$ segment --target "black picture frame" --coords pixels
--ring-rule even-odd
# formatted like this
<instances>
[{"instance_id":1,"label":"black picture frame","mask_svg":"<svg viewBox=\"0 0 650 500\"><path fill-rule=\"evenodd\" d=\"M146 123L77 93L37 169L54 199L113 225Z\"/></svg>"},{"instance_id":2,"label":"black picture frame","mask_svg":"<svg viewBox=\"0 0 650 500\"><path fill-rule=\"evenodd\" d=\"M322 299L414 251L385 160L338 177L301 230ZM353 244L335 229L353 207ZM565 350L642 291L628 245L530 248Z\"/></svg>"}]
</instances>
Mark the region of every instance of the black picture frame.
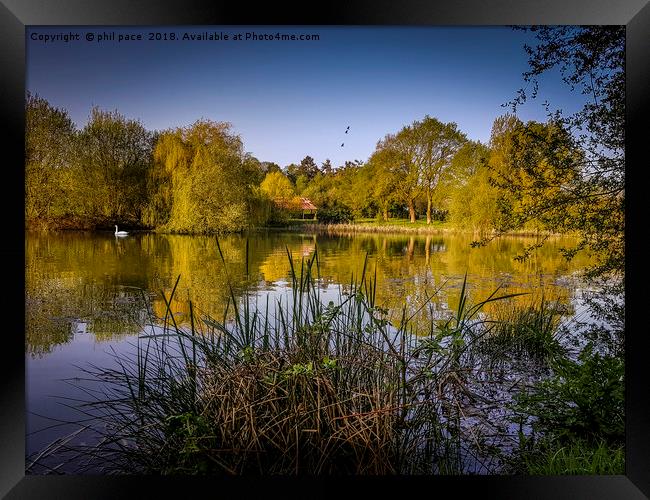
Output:
<instances>
[{"instance_id":1,"label":"black picture frame","mask_svg":"<svg viewBox=\"0 0 650 500\"><path fill-rule=\"evenodd\" d=\"M643 328L641 287L648 273L641 259L643 248L643 207L641 203L648 109L650 73L650 7L645 0L461 0L441 2L403 1L375 1L287 6L270 3L253 7L242 2L228 5L207 0L164 1L2 0L0 7L0 98L6 144L3 156L1 210L6 238L0 247L5 269L11 275L0 293L5 315L0 384L0 495L9 498L127 498L145 493L153 498L203 491L226 496L225 488L235 488L239 496L247 496L260 487L265 495L274 490L284 495L297 493L304 497L369 493L370 487L387 495L418 494L414 487L421 487L437 496L441 488L452 489L454 495L475 495L490 498L587 498L591 499L650 498L650 414L648 407L650 372L645 367L647 329ZM24 233L24 168L25 27L41 25L181 25L185 24L294 25L457 25L566 24L619 24L627 26L626 57L626 201L626 474L621 476L560 476L556 477L508 476L394 478L281 479L236 479L80 476L25 476L25 369L24 328L24 274L20 262L25 260L24 241L16 236Z\"/></svg>"}]
</instances>

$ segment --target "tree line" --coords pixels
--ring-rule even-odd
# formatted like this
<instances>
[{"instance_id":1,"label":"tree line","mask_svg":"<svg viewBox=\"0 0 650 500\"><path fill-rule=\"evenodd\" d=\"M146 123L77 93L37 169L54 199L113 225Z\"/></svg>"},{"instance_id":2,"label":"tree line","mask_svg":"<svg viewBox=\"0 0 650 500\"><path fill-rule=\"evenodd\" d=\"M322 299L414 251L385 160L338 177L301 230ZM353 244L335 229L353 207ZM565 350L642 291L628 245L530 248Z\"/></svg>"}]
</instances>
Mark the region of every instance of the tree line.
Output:
<instances>
[{"instance_id":1,"label":"tree line","mask_svg":"<svg viewBox=\"0 0 650 500\"><path fill-rule=\"evenodd\" d=\"M318 219L327 223L374 217L385 222L393 218L437 220L446 220L455 227L481 232L489 238L518 228L582 234L582 245L608 255L606 269L622 269L624 258L623 231L624 199L624 31L606 27L533 28L540 43L534 48L527 47L531 70L523 76L536 93L537 77L554 66L561 68L565 81L593 99L572 116L549 112L547 122L521 121L514 112L529 97L523 89L511 103L514 111L496 118L487 144L468 139L455 122L446 123L428 115L382 137L367 160L348 161L336 168L326 159L319 167L311 156L287 166L260 160L245 151L243 142L228 123L201 119L188 126L162 131L148 131L139 120L128 119L116 111L92 110L87 124L78 130L65 110L56 108L37 95L26 95L26 221L28 227L104 228L117 224L176 232L202 233L240 231L252 227L284 224L299 207L300 197L308 197L318 208Z\"/></svg>"},{"instance_id":2,"label":"tree line","mask_svg":"<svg viewBox=\"0 0 650 500\"><path fill-rule=\"evenodd\" d=\"M381 139L367 161L348 161L335 169L328 159L319 167L311 156L282 168L277 163L259 160L244 150L243 142L228 123L200 120L189 126L163 131L149 132L139 121L128 119L116 111L92 110L87 125L78 131L66 111L52 106L39 95L27 95L26 166L26 217L28 224L92 228L119 224L181 232L202 233L234 231L286 221L292 210L298 208L300 197L307 197L321 209L321 219L336 218L343 220L373 217L384 220L406 216L414 223L421 213L428 222L449 218L457 227L490 231L499 228L505 216L514 214L527 200L512 190L514 176L520 186L552 178L556 191L577 176L576 162L581 152L573 146L570 136L559 123L524 123L513 115L500 116L494 123L491 140L487 145L468 139L455 123L444 123L428 115ZM557 195L549 186L542 194L550 198ZM535 228L546 229L545 225L536 221Z\"/></svg>"}]
</instances>

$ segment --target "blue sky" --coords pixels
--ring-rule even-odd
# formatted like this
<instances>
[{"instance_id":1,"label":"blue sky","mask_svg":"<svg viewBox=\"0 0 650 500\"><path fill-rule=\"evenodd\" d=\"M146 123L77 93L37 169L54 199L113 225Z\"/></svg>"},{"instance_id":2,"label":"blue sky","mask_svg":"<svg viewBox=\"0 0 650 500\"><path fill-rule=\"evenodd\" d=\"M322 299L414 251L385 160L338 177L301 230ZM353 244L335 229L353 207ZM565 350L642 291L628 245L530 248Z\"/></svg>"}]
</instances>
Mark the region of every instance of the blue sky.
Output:
<instances>
[{"instance_id":1,"label":"blue sky","mask_svg":"<svg viewBox=\"0 0 650 500\"><path fill-rule=\"evenodd\" d=\"M522 72L527 69L527 58L522 45L533 40L531 34L506 27L255 27L233 26L209 27L53 27L30 27L27 32L27 89L47 99L53 106L65 108L79 128L85 125L92 106L118 111L129 118L139 119L150 130L190 125L200 118L231 122L235 133L241 134L245 149L262 161L273 161L283 166L311 155L319 165L328 157L336 167L348 160L366 160L380 139L427 114L444 122L456 122L469 138L487 142L493 119L509 110L503 107L523 84ZM542 78L539 96L517 112L522 119L545 120L544 101L571 112L583 102L579 92L571 93L556 72ZM319 41L233 40L233 35L250 33L319 34ZM185 33L226 33L231 39L218 41L149 40L148 32L175 33L178 39ZM44 42L38 36L78 33L80 40ZM142 34L142 41L116 41L119 33ZM116 33L116 40L97 42L97 34ZM95 41L86 41L86 33L95 34Z\"/></svg>"}]
</instances>

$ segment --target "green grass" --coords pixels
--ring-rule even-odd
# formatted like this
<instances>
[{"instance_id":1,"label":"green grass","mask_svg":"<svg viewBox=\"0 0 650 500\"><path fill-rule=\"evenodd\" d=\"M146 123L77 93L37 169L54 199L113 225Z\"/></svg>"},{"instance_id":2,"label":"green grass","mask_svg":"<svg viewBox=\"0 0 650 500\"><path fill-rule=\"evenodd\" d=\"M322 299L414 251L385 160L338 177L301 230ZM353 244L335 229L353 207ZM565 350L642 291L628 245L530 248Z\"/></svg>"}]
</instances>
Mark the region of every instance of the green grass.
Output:
<instances>
[{"instance_id":1,"label":"green grass","mask_svg":"<svg viewBox=\"0 0 650 500\"><path fill-rule=\"evenodd\" d=\"M533 452L525 453L522 457L523 472L532 475L618 475L625 473L625 454L623 445L611 445L603 441L593 443L583 440L577 440L570 443L561 445L557 444L545 444Z\"/></svg>"}]
</instances>

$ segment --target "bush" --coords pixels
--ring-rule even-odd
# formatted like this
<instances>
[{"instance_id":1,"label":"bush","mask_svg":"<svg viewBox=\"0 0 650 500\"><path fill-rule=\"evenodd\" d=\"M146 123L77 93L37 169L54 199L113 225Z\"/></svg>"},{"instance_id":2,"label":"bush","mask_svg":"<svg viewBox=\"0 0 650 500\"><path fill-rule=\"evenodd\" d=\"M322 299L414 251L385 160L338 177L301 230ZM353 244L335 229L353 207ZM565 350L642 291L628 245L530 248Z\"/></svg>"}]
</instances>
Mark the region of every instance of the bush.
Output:
<instances>
[{"instance_id":1,"label":"bush","mask_svg":"<svg viewBox=\"0 0 650 500\"><path fill-rule=\"evenodd\" d=\"M318 221L325 224L332 224L351 222L353 219L352 211L346 206L339 204L325 205L318 211L317 216Z\"/></svg>"},{"instance_id":2,"label":"bush","mask_svg":"<svg viewBox=\"0 0 650 500\"><path fill-rule=\"evenodd\" d=\"M592 347L588 346L581 353L577 361L565 359L559 361L553 378L538 383L531 394L518 394L516 408L536 418L533 427L541 432L571 439L588 439L605 437L609 442L624 442L624 362L621 358L594 353Z\"/></svg>"}]
</instances>

